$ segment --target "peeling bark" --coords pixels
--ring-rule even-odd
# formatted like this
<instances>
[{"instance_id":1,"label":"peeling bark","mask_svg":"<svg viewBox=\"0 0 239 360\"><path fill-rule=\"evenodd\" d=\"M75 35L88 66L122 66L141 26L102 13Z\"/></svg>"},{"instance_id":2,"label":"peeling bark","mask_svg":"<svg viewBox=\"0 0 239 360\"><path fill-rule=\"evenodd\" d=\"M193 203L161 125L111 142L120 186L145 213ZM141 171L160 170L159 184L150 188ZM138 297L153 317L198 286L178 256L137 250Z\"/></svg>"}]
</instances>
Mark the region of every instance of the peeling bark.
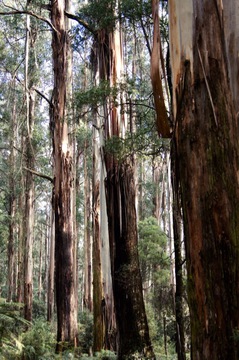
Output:
<instances>
[{"instance_id":1,"label":"peeling bark","mask_svg":"<svg viewBox=\"0 0 239 360\"><path fill-rule=\"evenodd\" d=\"M228 75L227 49L224 38L224 29L222 1L191 1L193 12L188 14L187 22L193 21L193 31L186 38L182 37L183 28L176 27L181 20L177 1L171 1L171 18L170 22L172 33L179 30L178 37L172 38L172 48L178 46L177 40L181 38L181 45L177 55L181 54L179 62L173 55L172 68L174 78L175 132L176 155L179 168L179 177L182 195L188 276L188 292L191 318L192 338L192 360L206 359L215 360L237 359L239 355L238 330L239 326L239 279L238 275L239 257L238 245L239 233L239 214L238 159L239 155L238 132L235 107ZM194 47L188 58L186 50ZM191 38L192 42L187 42Z\"/></svg>"},{"instance_id":2,"label":"peeling bark","mask_svg":"<svg viewBox=\"0 0 239 360\"><path fill-rule=\"evenodd\" d=\"M162 136L164 138L170 138L170 129L168 117L164 99L163 90L160 67L161 61L161 40L160 36L159 13L159 0L152 0L152 12L154 25L153 38L153 46L151 56L151 79L153 90L154 99L156 114L156 125L159 136Z\"/></svg>"},{"instance_id":3,"label":"peeling bark","mask_svg":"<svg viewBox=\"0 0 239 360\"><path fill-rule=\"evenodd\" d=\"M69 143L68 132L68 126L66 117L67 75L67 66L68 48L66 19L64 13L68 1L60 0L53 0L51 10L52 23L56 31L53 32L52 42L54 73L54 86L52 104L53 104L51 121L53 134L54 177L54 196L55 222L55 270L56 292L57 318L57 344L56 351L60 352L69 347L76 347L78 342L77 335L77 315L75 289L74 238L74 223L72 206L73 202L74 179L73 178L72 149Z\"/></svg>"}]
</instances>

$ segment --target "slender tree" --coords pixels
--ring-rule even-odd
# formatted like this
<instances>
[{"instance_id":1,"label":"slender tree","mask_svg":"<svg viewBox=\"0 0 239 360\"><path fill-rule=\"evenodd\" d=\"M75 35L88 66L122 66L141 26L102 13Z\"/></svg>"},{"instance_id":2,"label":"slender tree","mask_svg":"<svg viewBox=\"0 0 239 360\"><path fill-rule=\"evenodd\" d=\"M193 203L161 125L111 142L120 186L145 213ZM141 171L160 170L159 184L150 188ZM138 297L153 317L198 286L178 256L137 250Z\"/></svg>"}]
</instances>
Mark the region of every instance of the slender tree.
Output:
<instances>
[{"instance_id":1,"label":"slender tree","mask_svg":"<svg viewBox=\"0 0 239 360\"><path fill-rule=\"evenodd\" d=\"M36 94L33 88L35 84L33 79L36 68L36 63L34 57L34 47L37 31L31 24L31 19L29 15L26 15L26 30L25 53L25 86L26 108L26 125L25 146L24 146L26 162L25 163L27 169L34 169L35 157L32 140L35 117L35 100ZM34 182L34 176L30 171L26 170L25 187L25 206L24 229L24 234L25 238L24 245L24 293L25 315L25 319L32 322L33 283L33 260L32 256L34 233L34 193L35 189ZM27 0L27 7L30 2Z\"/></svg>"},{"instance_id":2,"label":"slender tree","mask_svg":"<svg viewBox=\"0 0 239 360\"><path fill-rule=\"evenodd\" d=\"M16 81L13 81L13 89L14 91L12 109L11 123L10 146L9 167L10 171L9 176L9 229L8 252L8 292L7 299L9 302L13 300L14 292L14 264L16 257L16 208L17 204L16 197L16 186L15 182L16 170L16 140L17 136L16 132L17 128L17 115L16 104L17 102L15 90Z\"/></svg>"},{"instance_id":3,"label":"slender tree","mask_svg":"<svg viewBox=\"0 0 239 360\"><path fill-rule=\"evenodd\" d=\"M54 76L54 85L52 103L52 116L51 121L53 136L54 178L54 200L55 222L55 269L56 291L57 319L57 353L70 346L73 347L77 346L77 321L75 273L74 239L73 199L73 189L74 185L72 155L72 149L70 146L68 134L68 126L66 117L67 73L67 60L69 48L68 37L65 14L67 7L67 1L61 0L55 1L53 0L51 4L51 18L54 28L52 40Z\"/></svg>"}]
</instances>

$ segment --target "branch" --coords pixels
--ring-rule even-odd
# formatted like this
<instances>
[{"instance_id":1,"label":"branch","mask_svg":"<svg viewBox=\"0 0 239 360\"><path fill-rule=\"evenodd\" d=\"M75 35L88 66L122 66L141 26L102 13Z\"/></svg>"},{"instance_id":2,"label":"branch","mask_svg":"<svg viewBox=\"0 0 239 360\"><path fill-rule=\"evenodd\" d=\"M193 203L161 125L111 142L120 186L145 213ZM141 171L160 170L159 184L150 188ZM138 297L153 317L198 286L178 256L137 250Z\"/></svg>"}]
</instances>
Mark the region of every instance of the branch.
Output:
<instances>
[{"instance_id":1,"label":"branch","mask_svg":"<svg viewBox=\"0 0 239 360\"><path fill-rule=\"evenodd\" d=\"M11 15L24 14L29 15L38 19L46 23L56 32L58 32L54 26L49 19L43 17L32 12L33 11L25 10L18 10L9 6L5 5L7 7L11 9L12 9L12 11L2 12L0 12L0 15L7 16Z\"/></svg>"},{"instance_id":2,"label":"branch","mask_svg":"<svg viewBox=\"0 0 239 360\"><path fill-rule=\"evenodd\" d=\"M145 26L144 26L142 18L140 20L142 29L143 31L146 42L146 45L149 52L150 58L151 56L151 54L152 52L149 40L147 33L145 29Z\"/></svg>"},{"instance_id":3,"label":"branch","mask_svg":"<svg viewBox=\"0 0 239 360\"><path fill-rule=\"evenodd\" d=\"M65 10L65 15L69 18L76 21L81 25L95 36L97 35L97 33L88 23L83 20L78 16L70 13L66 11Z\"/></svg>"},{"instance_id":4,"label":"branch","mask_svg":"<svg viewBox=\"0 0 239 360\"><path fill-rule=\"evenodd\" d=\"M142 103L134 102L125 102L121 104L124 105L128 105L141 106L145 107L154 111L155 111L155 107Z\"/></svg>"},{"instance_id":5,"label":"branch","mask_svg":"<svg viewBox=\"0 0 239 360\"><path fill-rule=\"evenodd\" d=\"M52 108L52 104L53 105L51 100L48 99L46 95L45 95L38 89L34 87L33 88L36 92L37 94L41 96L45 101L46 99L46 101Z\"/></svg>"},{"instance_id":6,"label":"branch","mask_svg":"<svg viewBox=\"0 0 239 360\"><path fill-rule=\"evenodd\" d=\"M52 178L49 176L38 172L32 169L31 169L24 167L23 169L37 176L45 179L51 182L52 184L53 182L53 178Z\"/></svg>"}]
</instances>

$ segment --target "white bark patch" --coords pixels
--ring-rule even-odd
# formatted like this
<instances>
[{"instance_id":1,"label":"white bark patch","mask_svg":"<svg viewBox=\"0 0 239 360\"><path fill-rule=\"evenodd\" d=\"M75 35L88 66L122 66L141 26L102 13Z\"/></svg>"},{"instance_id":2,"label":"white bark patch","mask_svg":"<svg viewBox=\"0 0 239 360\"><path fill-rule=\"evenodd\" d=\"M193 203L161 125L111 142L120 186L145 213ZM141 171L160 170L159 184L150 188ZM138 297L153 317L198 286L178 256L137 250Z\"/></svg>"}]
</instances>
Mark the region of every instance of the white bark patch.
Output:
<instances>
[{"instance_id":1,"label":"white bark patch","mask_svg":"<svg viewBox=\"0 0 239 360\"><path fill-rule=\"evenodd\" d=\"M65 122L63 125L63 129L62 144L62 151L65 155L67 153L68 149L68 130L67 125Z\"/></svg>"},{"instance_id":2,"label":"white bark patch","mask_svg":"<svg viewBox=\"0 0 239 360\"><path fill-rule=\"evenodd\" d=\"M184 64L186 60L190 61L191 69L193 65L193 24L194 20L193 15L193 0L170 0L169 3L169 13L170 35L170 54L172 71L173 95L173 109L174 117L176 117L176 90L180 83L183 79L183 75L182 71Z\"/></svg>"}]
</instances>

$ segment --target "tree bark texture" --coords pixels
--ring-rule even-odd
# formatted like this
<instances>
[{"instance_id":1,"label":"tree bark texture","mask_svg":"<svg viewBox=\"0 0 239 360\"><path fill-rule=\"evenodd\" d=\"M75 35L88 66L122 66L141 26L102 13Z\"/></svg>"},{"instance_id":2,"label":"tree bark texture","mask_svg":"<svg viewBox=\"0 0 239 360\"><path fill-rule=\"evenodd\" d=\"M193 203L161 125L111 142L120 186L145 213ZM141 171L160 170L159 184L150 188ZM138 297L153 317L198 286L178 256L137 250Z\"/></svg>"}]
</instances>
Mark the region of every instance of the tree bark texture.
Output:
<instances>
[{"instance_id":1,"label":"tree bark texture","mask_svg":"<svg viewBox=\"0 0 239 360\"><path fill-rule=\"evenodd\" d=\"M47 321L51 322L53 320L54 308L54 293L55 285L54 287L55 281L54 282L55 266L55 210L52 206L51 213L51 215L49 223L50 228L49 235L49 263L48 268L47 295ZM54 198L52 198L52 204L53 206L54 202ZM54 189L53 192L52 196L54 196Z\"/></svg>"},{"instance_id":2,"label":"tree bark texture","mask_svg":"<svg viewBox=\"0 0 239 360\"><path fill-rule=\"evenodd\" d=\"M24 246L24 291L25 319L31 322L32 320L33 284L33 260L32 256L34 233L34 197L35 187L33 174L27 170L25 180L25 207L24 230L24 235L25 239ZM32 141L32 135L34 127L35 113L35 92L32 88L33 84L32 74L33 68L30 72L30 63L32 62L33 56L34 41L32 37L34 29L31 25L30 15L27 15L26 20L26 32L25 55L25 85L26 107L26 132L25 141L26 167L32 169L35 163L34 152ZM33 66L33 67L35 71L35 66Z\"/></svg>"},{"instance_id":3,"label":"tree bark texture","mask_svg":"<svg viewBox=\"0 0 239 360\"><path fill-rule=\"evenodd\" d=\"M85 271L84 278L84 307L91 311L92 311L92 246L90 228L91 215L90 192L90 183L88 174L87 163L87 157L86 153L88 145L85 141L84 148L84 160L83 158L84 166L84 258L84 273Z\"/></svg>"},{"instance_id":4,"label":"tree bark texture","mask_svg":"<svg viewBox=\"0 0 239 360\"><path fill-rule=\"evenodd\" d=\"M111 252L111 260L116 316L118 335L118 359L128 358L136 352L140 352L145 357L150 358L154 357L149 336L149 331L145 311L142 293L142 281L139 266L137 244L137 226L135 204L135 193L134 172L132 166L125 161L121 164L115 164L107 171L106 189L109 225L109 232Z\"/></svg>"},{"instance_id":5,"label":"tree bark texture","mask_svg":"<svg viewBox=\"0 0 239 360\"><path fill-rule=\"evenodd\" d=\"M176 285L175 298L175 306L176 328L176 349L178 357L178 360L186 360L185 345L185 329L184 322L183 299L185 289L183 281L183 271L182 248L182 239L181 235L182 219L181 209L180 192L178 181L178 171L175 160L175 150L173 146L174 143L172 141L171 158L171 178L173 194L173 203L172 207L173 215L173 231L174 245L175 267L175 281Z\"/></svg>"},{"instance_id":6,"label":"tree bark texture","mask_svg":"<svg viewBox=\"0 0 239 360\"><path fill-rule=\"evenodd\" d=\"M239 197L238 158L238 128L233 96L228 76L227 47L225 41L222 1L199 1L195 0L181 3L174 1L170 1L171 53L175 58L177 50L177 59L172 58L172 66L174 90L174 114L176 122L174 137L182 197L188 276L188 291L191 319L192 347L192 360L206 359L215 360L238 359L239 353L238 331L239 325L239 278L238 274L239 256L238 244L239 234L239 214L238 201ZM182 37L184 30L180 32L181 12L186 5L188 6L184 21L184 29L188 22L191 33Z\"/></svg>"},{"instance_id":7,"label":"tree bark texture","mask_svg":"<svg viewBox=\"0 0 239 360\"><path fill-rule=\"evenodd\" d=\"M159 12L159 0L152 0L152 12L154 28L153 31L153 44L151 56L151 79L153 91L155 108L156 112L156 125L159 136L166 138L170 138L170 130L167 112L164 99L162 81L161 68L160 70L162 54L160 33Z\"/></svg>"},{"instance_id":8,"label":"tree bark texture","mask_svg":"<svg viewBox=\"0 0 239 360\"><path fill-rule=\"evenodd\" d=\"M15 182L16 160L16 150L15 150L17 134L16 129L17 129L16 106L16 98L14 95L11 123L11 130L12 134L10 140L10 145L9 166L10 170L9 179L9 188L10 192L9 199L9 229L8 252L8 290L7 301L12 301L15 294L14 293L14 264L16 257L15 247L16 243L16 228L17 230L16 221L16 209L17 203Z\"/></svg>"},{"instance_id":9,"label":"tree bark texture","mask_svg":"<svg viewBox=\"0 0 239 360\"><path fill-rule=\"evenodd\" d=\"M62 0L52 1L51 13L52 21L55 28L52 39L54 75L53 105L51 121L53 136L54 176L54 198L55 220L55 271L56 293L57 317L57 352L60 352L66 348L77 346L77 314L75 292L74 240L73 227L73 190L74 184L72 162L72 150L69 144L67 123L65 118L67 90L67 58L68 54L67 29L64 13L66 6L66 2Z\"/></svg>"},{"instance_id":10,"label":"tree bark texture","mask_svg":"<svg viewBox=\"0 0 239 360\"><path fill-rule=\"evenodd\" d=\"M139 266L137 246L137 227L135 203L134 159L118 159L111 154L104 152L105 180L106 201L107 207L111 268L117 329L117 354L119 359L129 359L134 353L139 352L144 356L148 358L153 358L154 356L149 336L149 332L143 299L142 282ZM114 31L104 30L99 31L97 39L98 51L98 60L99 76L100 80L108 81L111 86L116 86L118 82L122 81L123 69L123 50L120 25L121 24L117 23ZM114 137L124 137L125 131L127 127L127 118L123 110L123 103L124 94L120 92L116 95L117 99L107 98L104 105L104 139L108 140ZM119 105L115 106L115 99Z\"/></svg>"}]
</instances>

